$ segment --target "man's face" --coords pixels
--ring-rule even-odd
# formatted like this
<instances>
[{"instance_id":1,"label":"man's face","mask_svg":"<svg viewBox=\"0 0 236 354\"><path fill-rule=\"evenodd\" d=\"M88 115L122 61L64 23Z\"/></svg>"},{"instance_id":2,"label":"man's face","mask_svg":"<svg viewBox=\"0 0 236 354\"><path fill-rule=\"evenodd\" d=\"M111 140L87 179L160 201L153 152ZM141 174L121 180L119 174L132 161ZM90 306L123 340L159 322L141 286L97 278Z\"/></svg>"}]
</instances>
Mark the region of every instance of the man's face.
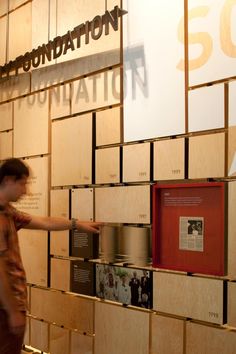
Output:
<instances>
[{"instance_id":1,"label":"man's face","mask_svg":"<svg viewBox=\"0 0 236 354\"><path fill-rule=\"evenodd\" d=\"M6 182L6 186L7 196L9 201L14 202L18 201L19 198L26 194L27 190L26 185L27 187L27 177L23 176L21 179L15 180L14 178L10 177L6 179L5 184Z\"/></svg>"}]
</instances>

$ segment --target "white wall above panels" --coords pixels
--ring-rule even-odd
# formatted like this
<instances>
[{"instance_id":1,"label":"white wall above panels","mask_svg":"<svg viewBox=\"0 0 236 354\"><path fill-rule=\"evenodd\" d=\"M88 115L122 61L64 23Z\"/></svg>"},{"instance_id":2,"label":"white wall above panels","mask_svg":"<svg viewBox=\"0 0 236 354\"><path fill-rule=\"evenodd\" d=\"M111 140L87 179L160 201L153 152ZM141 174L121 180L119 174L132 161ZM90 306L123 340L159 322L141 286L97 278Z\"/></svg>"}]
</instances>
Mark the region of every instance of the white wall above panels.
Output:
<instances>
[{"instance_id":1,"label":"white wall above panels","mask_svg":"<svg viewBox=\"0 0 236 354\"><path fill-rule=\"evenodd\" d=\"M190 86L213 81L228 77L235 76L236 46L235 47L236 29L236 9L234 1L222 0L188 0L189 38L189 82Z\"/></svg>"},{"instance_id":2,"label":"white wall above panels","mask_svg":"<svg viewBox=\"0 0 236 354\"><path fill-rule=\"evenodd\" d=\"M0 105L0 131L3 131L8 130L13 128L13 103L11 102L9 103L8 103Z\"/></svg>"},{"instance_id":3,"label":"white wall above panels","mask_svg":"<svg viewBox=\"0 0 236 354\"><path fill-rule=\"evenodd\" d=\"M204 87L189 91L189 132L197 131L213 129L222 128L224 127L224 84L207 87Z\"/></svg>"},{"instance_id":4,"label":"white wall above panels","mask_svg":"<svg viewBox=\"0 0 236 354\"><path fill-rule=\"evenodd\" d=\"M1 50L0 53L0 65L4 65L6 62L6 54L7 36L7 16L3 16L5 17L0 18L0 46ZM0 9L1 11L1 6Z\"/></svg>"},{"instance_id":5,"label":"white wall above panels","mask_svg":"<svg viewBox=\"0 0 236 354\"><path fill-rule=\"evenodd\" d=\"M48 143L49 139L48 134L48 127L49 123L48 120L49 112L48 91L44 91L37 94L25 97L14 102L14 157L23 157L28 156L39 155L47 153L49 148Z\"/></svg>"},{"instance_id":6,"label":"white wall above panels","mask_svg":"<svg viewBox=\"0 0 236 354\"><path fill-rule=\"evenodd\" d=\"M184 14L184 0L169 1L163 0L126 0L123 4L123 8L128 10L128 14L124 17L124 141L133 141L148 138L179 134L185 132L185 113L184 106L185 102L184 89L184 71L177 68L179 61L184 58L184 45L178 41L178 29L179 23Z\"/></svg>"},{"instance_id":7,"label":"white wall above panels","mask_svg":"<svg viewBox=\"0 0 236 354\"><path fill-rule=\"evenodd\" d=\"M229 126L236 126L236 81L234 81L229 83Z\"/></svg>"},{"instance_id":8,"label":"white wall above panels","mask_svg":"<svg viewBox=\"0 0 236 354\"><path fill-rule=\"evenodd\" d=\"M32 47L31 46L32 19L32 3L30 2L9 14L9 46L8 61L16 59L17 56L24 55L27 51L31 51Z\"/></svg>"}]
</instances>

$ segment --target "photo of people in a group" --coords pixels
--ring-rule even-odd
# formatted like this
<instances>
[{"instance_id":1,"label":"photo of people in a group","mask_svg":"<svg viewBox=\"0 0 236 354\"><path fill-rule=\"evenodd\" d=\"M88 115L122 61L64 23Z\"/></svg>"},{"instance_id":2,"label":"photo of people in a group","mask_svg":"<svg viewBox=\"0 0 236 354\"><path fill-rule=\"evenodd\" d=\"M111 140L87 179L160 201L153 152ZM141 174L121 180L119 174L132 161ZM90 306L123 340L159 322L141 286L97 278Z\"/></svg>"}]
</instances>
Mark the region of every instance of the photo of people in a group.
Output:
<instances>
[{"instance_id":1,"label":"photo of people in a group","mask_svg":"<svg viewBox=\"0 0 236 354\"><path fill-rule=\"evenodd\" d=\"M131 305L150 309L152 306L152 272L145 270L130 268L107 265L108 264L96 264L96 296L104 299L119 302L126 305Z\"/></svg>"}]
</instances>

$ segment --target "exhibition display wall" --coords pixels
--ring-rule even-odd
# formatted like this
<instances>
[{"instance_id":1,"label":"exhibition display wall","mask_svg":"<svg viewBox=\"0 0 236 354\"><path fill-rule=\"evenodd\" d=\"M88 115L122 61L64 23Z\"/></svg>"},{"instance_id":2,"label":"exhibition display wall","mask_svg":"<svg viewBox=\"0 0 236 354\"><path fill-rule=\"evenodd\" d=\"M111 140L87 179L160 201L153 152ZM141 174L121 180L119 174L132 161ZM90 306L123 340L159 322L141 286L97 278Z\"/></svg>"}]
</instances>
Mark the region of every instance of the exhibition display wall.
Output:
<instances>
[{"instance_id":1,"label":"exhibition display wall","mask_svg":"<svg viewBox=\"0 0 236 354\"><path fill-rule=\"evenodd\" d=\"M21 230L19 236L22 256L27 275L29 308L24 353L28 350L54 354L153 354L234 353L236 344L236 321L235 286L236 276L235 245L236 162L235 49L235 28L236 0L148 0L70 0L1 0L0 6L0 161L13 157L21 157L31 170L27 195L15 204L20 210L34 214L77 218L83 221L103 221L100 236L76 231L54 232Z\"/></svg>"}]
</instances>

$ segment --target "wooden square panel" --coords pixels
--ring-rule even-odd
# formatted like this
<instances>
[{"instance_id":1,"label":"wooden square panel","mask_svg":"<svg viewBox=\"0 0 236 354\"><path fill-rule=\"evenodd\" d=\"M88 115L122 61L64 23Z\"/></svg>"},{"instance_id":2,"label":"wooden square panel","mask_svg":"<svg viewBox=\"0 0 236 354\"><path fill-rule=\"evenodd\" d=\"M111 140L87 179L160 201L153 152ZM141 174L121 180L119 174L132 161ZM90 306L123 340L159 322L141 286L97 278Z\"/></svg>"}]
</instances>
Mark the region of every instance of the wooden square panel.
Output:
<instances>
[{"instance_id":1,"label":"wooden square panel","mask_svg":"<svg viewBox=\"0 0 236 354\"><path fill-rule=\"evenodd\" d=\"M15 11L11 12L9 15L9 46L8 61L13 60L17 57L31 51L32 47L31 46L32 22L31 12L32 10L32 4L33 3L29 2ZM10 9L18 5L10 3ZM22 3L24 1L18 1L18 2ZM17 1L14 1L15 4Z\"/></svg>"},{"instance_id":2,"label":"wooden square panel","mask_svg":"<svg viewBox=\"0 0 236 354\"><path fill-rule=\"evenodd\" d=\"M121 134L122 136L121 127L121 108L119 107L114 107L116 108L108 109L96 112L96 146L106 145L118 143L121 143Z\"/></svg>"},{"instance_id":3,"label":"wooden square panel","mask_svg":"<svg viewBox=\"0 0 236 354\"><path fill-rule=\"evenodd\" d=\"M51 202L50 215L53 216L60 217L69 218L69 189L60 189L58 190L51 190ZM61 231L50 231L50 254L60 256L69 256L69 230L65 230Z\"/></svg>"},{"instance_id":4,"label":"wooden square panel","mask_svg":"<svg viewBox=\"0 0 236 354\"><path fill-rule=\"evenodd\" d=\"M229 101L228 103L229 127L235 126L236 124L236 106L235 102L236 86L236 81L231 81L233 82L229 82L228 86L229 90Z\"/></svg>"},{"instance_id":5,"label":"wooden square panel","mask_svg":"<svg viewBox=\"0 0 236 354\"><path fill-rule=\"evenodd\" d=\"M49 16L50 12L49 11L49 2L45 1L38 0L34 0L32 3L32 48L36 49L37 48L43 44L47 44L49 39ZM46 63L48 63L47 61L46 59Z\"/></svg>"},{"instance_id":6,"label":"wooden square panel","mask_svg":"<svg viewBox=\"0 0 236 354\"><path fill-rule=\"evenodd\" d=\"M43 352L48 352L49 350L49 327L48 323L32 318L31 317L30 324L30 330L31 346Z\"/></svg>"},{"instance_id":7,"label":"wooden square panel","mask_svg":"<svg viewBox=\"0 0 236 354\"><path fill-rule=\"evenodd\" d=\"M146 185L142 186L127 186L103 188L95 188L95 218L97 221L119 223L135 223L150 224L150 186Z\"/></svg>"},{"instance_id":8,"label":"wooden square panel","mask_svg":"<svg viewBox=\"0 0 236 354\"><path fill-rule=\"evenodd\" d=\"M161 312L191 318L198 320L221 324L225 322L223 305L224 297L223 289L224 285L223 280L204 278L179 274L175 274L158 272L153 272L153 309Z\"/></svg>"},{"instance_id":9,"label":"wooden square panel","mask_svg":"<svg viewBox=\"0 0 236 354\"><path fill-rule=\"evenodd\" d=\"M70 354L93 354L93 344L94 340L93 337L87 335L83 335L79 333L72 331L71 332L71 349Z\"/></svg>"},{"instance_id":10,"label":"wooden square panel","mask_svg":"<svg viewBox=\"0 0 236 354\"><path fill-rule=\"evenodd\" d=\"M123 146L123 182L131 182L150 181L150 143L143 143L141 144L129 145Z\"/></svg>"},{"instance_id":11,"label":"wooden square panel","mask_svg":"<svg viewBox=\"0 0 236 354\"><path fill-rule=\"evenodd\" d=\"M95 305L95 350L96 354L102 354L106 353L113 354L121 353L126 354L134 353L139 354L149 354L149 313L100 302L96 302Z\"/></svg>"},{"instance_id":12,"label":"wooden square panel","mask_svg":"<svg viewBox=\"0 0 236 354\"><path fill-rule=\"evenodd\" d=\"M63 120L54 122L52 128L52 186L88 184L92 183L92 115L87 113L86 115L78 116L74 118L70 118Z\"/></svg>"},{"instance_id":13,"label":"wooden square panel","mask_svg":"<svg viewBox=\"0 0 236 354\"><path fill-rule=\"evenodd\" d=\"M120 181L120 148L118 147L114 147L112 148L108 148L100 149L96 150L96 154L95 181L96 184L115 183L119 183Z\"/></svg>"},{"instance_id":14,"label":"wooden square panel","mask_svg":"<svg viewBox=\"0 0 236 354\"><path fill-rule=\"evenodd\" d=\"M151 353L154 354L160 354L158 353L167 354L173 353L178 354L183 354L184 350L184 333L185 321L174 318L157 315L152 314L151 319ZM171 338L171 340L167 340L167 338Z\"/></svg>"},{"instance_id":15,"label":"wooden square panel","mask_svg":"<svg viewBox=\"0 0 236 354\"><path fill-rule=\"evenodd\" d=\"M13 10L17 8L19 6L25 3L27 1L25 0L9 0L9 10Z\"/></svg>"},{"instance_id":16,"label":"wooden square panel","mask_svg":"<svg viewBox=\"0 0 236 354\"><path fill-rule=\"evenodd\" d=\"M231 278L236 278L236 265L235 252L234 252L236 245L236 223L235 216L236 194L236 181L230 181L228 184L228 241L227 239L228 245L228 276Z\"/></svg>"},{"instance_id":17,"label":"wooden square panel","mask_svg":"<svg viewBox=\"0 0 236 354\"><path fill-rule=\"evenodd\" d=\"M45 154L49 152L49 112L48 93L49 92L45 91L40 93L20 99L14 102L14 157L21 157ZM24 139L21 139L23 135Z\"/></svg>"},{"instance_id":18,"label":"wooden square panel","mask_svg":"<svg viewBox=\"0 0 236 354\"><path fill-rule=\"evenodd\" d=\"M230 126L228 129L228 176L236 176L236 126Z\"/></svg>"},{"instance_id":19,"label":"wooden square panel","mask_svg":"<svg viewBox=\"0 0 236 354\"><path fill-rule=\"evenodd\" d=\"M19 231L19 240L21 251L22 258L23 262L26 272L27 281L28 283L46 287L48 284L48 234L46 231L36 230L28 230L24 229Z\"/></svg>"},{"instance_id":20,"label":"wooden square panel","mask_svg":"<svg viewBox=\"0 0 236 354\"><path fill-rule=\"evenodd\" d=\"M7 16L3 16L5 17L0 18L0 34L1 32L0 43L1 50L0 57L0 65L4 65L7 62L6 57L7 36ZM2 6L4 5L0 5L0 14L1 16L1 11L5 12L4 11L4 6L2 9ZM3 0L5 1L7 0ZM2 2L0 3L2 4Z\"/></svg>"},{"instance_id":21,"label":"wooden square panel","mask_svg":"<svg viewBox=\"0 0 236 354\"><path fill-rule=\"evenodd\" d=\"M227 308L228 314L227 319L227 323L229 326L236 327L236 300L235 302L236 296L236 283L234 282L228 282L228 291Z\"/></svg>"},{"instance_id":22,"label":"wooden square panel","mask_svg":"<svg viewBox=\"0 0 236 354\"><path fill-rule=\"evenodd\" d=\"M70 260L64 259L51 258L51 265L50 270L51 274L50 279L50 287L54 289L65 291L70 291L70 280L71 268L71 264Z\"/></svg>"},{"instance_id":23,"label":"wooden square panel","mask_svg":"<svg viewBox=\"0 0 236 354\"><path fill-rule=\"evenodd\" d=\"M13 103L11 102L9 103L7 103L0 105L0 114L1 118L0 123L0 131L2 131L9 130L13 128Z\"/></svg>"},{"instance_id":24,"label":"wooden square panel","mask_svg":"<svg viewBox=\"0 0 236 354\"><path fill-rule=\"evenodd\" d=\"M198 354L202 353L213 354L232 354L235 352L236 342L236 336L234 331L230 331L226 329L208 326L195 323L187 322L186 333L186 354Z\"/></svg>"},{"instance_id":25,"label":"wooden square panel","mask_svg":"<svg viewBox=\"0 0 236 354\"><path fill-rule=\"evenodd\" d=\"M206 135L191 137L189 139L189 179L199 178L222 177L224 176L224 166L225 160L224 156L225 146L225 133L218 133L216 134Z\"/></svg>"},{"instance_id":26,"label":"wooden square panel","mask_svg":"<svg viewBox=\"0 0 236 354\"><path fill-rule=\"evenodd\" d=\"M24 345L30 345L30 319L27 315L26 320L26 327L24 337L24 342L23 340Z\"/></svg>"},{"instance_id":27,"label":"wooden square panel","mask_svg":"<svg viewBox=\"0 0 236 354\"><path fill-rule=\"evenodd\" d=\"M71 192L71 216L72 218L76 218L82 221L93 221L94 217L94 210L93 212L94 204L94 190L91 188L80 188L76 189L72 189Z\"/></svg>"},{"instance_id":28,"label":"wooden square panel","mask_svg":"<svg viewBox=\"0 0 236 354\"><path fill-rule=\"evenodd\" d=\"M59 291L36 288L32 288L31 295L31 313L32 315L45 320L49 322L54 322L59 325L62 325L68 328L81 330L80 331L92 334L94 333L94 306L93 301L85 298L68 294L65 294Z\"/></svg>"},{"instance_id":29,"label":"wooden square panel","mask_svg":"<svg viewBox=\"0 0 236 354\"><path fill-rule=\"evenodd\" d=\"M65 85L61 85L51 89L51 106L50 115L51 119L57 118L70 115L70 96L71 92L69 83Z\"/></svg>"},{"instance_id":30,"label":"wooden square panel","mask_svg":"<svg viewBox=\"0 0 236 354\"><path fill-rule=\"evenodd\" d=\"M30 92L30 75L29 73L25 73L17 76L13 76L9 78L5 78L1 80L0 87L0 102L6 101L13 98L24 95Z\"/></svg>"},{"instance_id":31,"label":"wooden square panel","mask_svg":"<svg viewBox=\"0 0 236 354\"><path fill-rule=\"evenodd\" d=\"M213 129L222 128L224 127L224 85L222 84L220 85L215 85L207 87L204 87L189 91L189 113L188 117L189 121L189 132L197 131Z\"/></svg>"},{"instance_id":32,"label":"wooden square panel","mask_svg":"<svg viewBox=\"0 0 236 354\"><path fill-rule=\"evenodd\" d=\"M7 13L8 7L8 0L2 0L0 3L0 16L1 16Z\"/></svg>"},{"instance_id":33,"label":"wooden square panel","mask_svg":"<svg viewBox=\"0 0 236 354\"><path fill-rule=\"evenodd\" d=\"M11 131L9 132L4 132L0 133L0 160L2 160L13 157L13 132Z\"/></svg>"},{"instance_id":34,"label":"wooden square panel","mask_svg":"<svg viewBox=\"0 0 236 354\"><path fill-rule=\"evenodd\" d=\"M169 180L184 179L185 175L185 138L180 138L178 139L162 140L154 142L154 180Z\"/></svg>"},{"instance_id":35,"label":"wooden square panel","mask_svg":"<svg viewBox=\"0 0 236 354\"><path fill-rule=\"evenodd\" d=\"M53 354L69 354L69 330L67 329L52 325L50 325L50 330L49 343L50 353Z\"/></svg>"},{"instance_id":36,"label":"wooden square panel","mask_svg":"<svg viewBox=\"0 0 236 354\"><path fill-rule=\"evenodd\" d=\"M95 109L103 107L120 103L120 68L116 68L114 69L105 71L92 76L87 77L73 82L72 87L72 114Z\"/></svg>"}]
</instances>

